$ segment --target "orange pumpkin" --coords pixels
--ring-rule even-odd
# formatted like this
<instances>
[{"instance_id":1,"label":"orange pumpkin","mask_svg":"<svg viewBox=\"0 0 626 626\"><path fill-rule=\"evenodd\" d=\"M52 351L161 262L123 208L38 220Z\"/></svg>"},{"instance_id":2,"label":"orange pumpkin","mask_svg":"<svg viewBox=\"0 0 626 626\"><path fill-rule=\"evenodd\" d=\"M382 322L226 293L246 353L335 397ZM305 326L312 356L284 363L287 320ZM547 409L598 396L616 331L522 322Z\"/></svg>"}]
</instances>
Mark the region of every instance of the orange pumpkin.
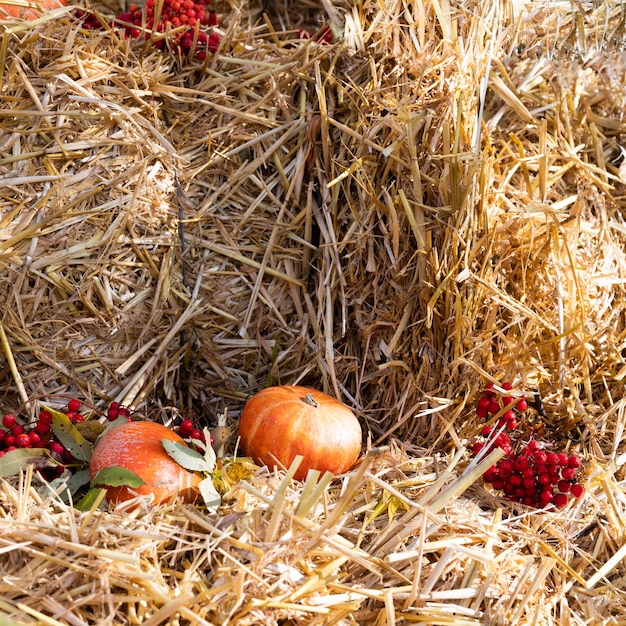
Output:
<instances>
[{"instance_id":1,"label":"orange pumpkin","mask_svg":"<svg viewBox=\"0 0 626 626\"><path fill-rule=\"evenodd\" d=\"M362 435L359 421L348 407L338 400L320 391L300 386L277 386L264 389L250 398L243 409L239 424L239 434L243 452L261 465L289 467L297 455L302 455L303 459L294 477L298 480L305 478L309 469L313 469L340 474L351 468L357 460L361 451Z\"/></svg>"},{"instance_id":2,"label":"orange pumpkin","mask_svg":"<svg viewBox=\"0 0 626 626\"><path fill-rule=\"evenodd\" d=\"M177 495L185 502L194 502L199 494L198 486L203 477L200 473L188 471L168 455L161 442L164 438L187 445L181 437L161 424L147 421L140 422L127 422L108 431L96 442L90 463L90 476L92 480L100 470L112 467L123 467L137 474L146 484L131 489L127 486L114 487L105 485L96 485L107 489L107 501L114 504L134 497L135 493L154 496L154 504L162 504Z\"/></svg>"},{"instance_id":3,"label":"orange pumpkin","mask_svg":"<svg viewBox=\"0 0 626 626\"><path fill-rule=\"evenodd\" d=\"M28 3L28 6L18 6L17 4L12 4L0 3L0 20L8 16L13 17L19 17L24 19L31 20L38 18L46 11L68 5L66 0L19 0L21 5Z\"/></svg>"}]
</instances>

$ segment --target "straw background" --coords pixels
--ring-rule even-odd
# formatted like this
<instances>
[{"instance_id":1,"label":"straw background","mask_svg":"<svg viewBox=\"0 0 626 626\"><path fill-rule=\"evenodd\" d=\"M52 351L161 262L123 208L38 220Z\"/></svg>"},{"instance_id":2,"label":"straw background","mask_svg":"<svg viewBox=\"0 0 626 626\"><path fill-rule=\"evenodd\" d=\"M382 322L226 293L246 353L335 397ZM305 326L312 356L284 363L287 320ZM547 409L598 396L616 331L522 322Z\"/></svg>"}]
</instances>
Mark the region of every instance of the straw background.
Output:
<instances>
[{"instance_id":1,"label":"straw background","mask_svg":"<svg viewBox=\"0 0 626 626\"><path fill-rule=\"evenodd\" d=\"M33 416L41 401L61 407L74 395L99 411L115 399L154 419L164 406L212 424L225 408L233 426L247 396L269 384L307 384L329 392L356 409L371 446L391 446L322 494L262 472L232 493L219 520L189 506L131 513L83 514L32 487L28 476L2 483L0 609L22 623L103 624L333 624L624 623L624 430L626 219L624 7L618 3L376 1L260 5L234 2L211 5L221 17L222 48L204 63L190 62L108 31L86 31L69 7L32 22L0 21L0 196L1 410ZM541 395L549 438L589 458L586 496L560 515L521 513L466 478L463 458L454 454L478 429L471 405L486 381L512 380L520 390ZM343 30L342 40L331 46L297 39L300 26L314 31L322 19ZM390 558L406 549L418 556Z\"/></svg>"}]
</instances>

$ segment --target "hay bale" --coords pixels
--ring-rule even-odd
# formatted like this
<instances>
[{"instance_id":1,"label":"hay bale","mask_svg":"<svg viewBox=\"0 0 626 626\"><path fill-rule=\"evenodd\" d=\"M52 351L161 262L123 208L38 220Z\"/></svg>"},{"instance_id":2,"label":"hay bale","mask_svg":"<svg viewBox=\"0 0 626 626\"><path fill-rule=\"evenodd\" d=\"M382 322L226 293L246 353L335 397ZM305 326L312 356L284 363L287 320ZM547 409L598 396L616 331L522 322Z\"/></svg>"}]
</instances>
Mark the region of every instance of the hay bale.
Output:
<instances>
[{"instance_id":1,"label":"hay bale","mask_svg":"<svg viewBox=\"0 0 626 626\"><path fill-rule=\"evenodd\" d=\"M355 406L375 445L392 444L382 461L369 458L344 480L317 490L262 472L234 488L217 520L194 508L173 507L136 513L80 513L51 493L34 490L29 475L2 484L0 610L21 622L64 623L449 623L543 623L612 620L622 615L624 415L624 166L620 140L625 102L622 9L606 3L581 12L552 4L426 2L414 5L391 1L286 8L265 19L260 6L223 5L223 45L215 56L198 65L124 39L116 31L89 32L65 8L32 24L3 22L0 55L0 280L3 411L35 410L40 399L57 406L76 394L98 409L114 398L150 415L161 404L200 414L210 422L224 407L235 417L247 395L271 382L314 384ZM462 445L477 429L469 406L488 379L511 379L542 396L549 437L565 439L591 459L587 497L559 516L518 511L487 493L466 461ZM297 40L295 28L313 26L320 10L343 31L343 39L332 46Z\"/></svg>"}]
</instances>

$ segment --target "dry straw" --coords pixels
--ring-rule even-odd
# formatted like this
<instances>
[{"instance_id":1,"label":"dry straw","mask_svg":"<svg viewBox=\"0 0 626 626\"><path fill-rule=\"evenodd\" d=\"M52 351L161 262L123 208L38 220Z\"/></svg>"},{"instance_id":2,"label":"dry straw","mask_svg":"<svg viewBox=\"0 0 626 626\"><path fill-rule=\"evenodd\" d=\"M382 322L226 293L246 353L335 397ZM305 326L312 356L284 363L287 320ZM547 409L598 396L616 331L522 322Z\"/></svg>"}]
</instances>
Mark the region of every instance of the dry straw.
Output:
<instances>
[{"instance_id":1,"label":"dry straw","mask_svg":"<svg viewBox=\"0 0 626 626\"><path fill-rule=\"evenodd\" d=\"M247 395L271 383L318 385L355 408L367 431L371 452L346 477L296 484L264 470L232 489L217 517L191 506L80 514L28 473L0 486L0 612L16 623L59 624L616 624L626 621L624 451L626 173L622 140L626 95L623 6L618 3L506 2L363 2L215 5L224 22L221 50L200 65L108 31L82 29L73 9L60 9L33 23L0 23L0 321L2 410L33 416L41 399L56 407L75 395L100 410L114 398L153 418L162 405L213 420L225 407L234 421ZM479 478L486 465L469 465L464 445L478 430L470 407L484 382L508 379L543 401L545 437L588 458L586 496L558 514L519 510L484 490ZM333 46L297 39L297 28L315 29L322 17L341 35Z\"/></svg>"}]
</instances>

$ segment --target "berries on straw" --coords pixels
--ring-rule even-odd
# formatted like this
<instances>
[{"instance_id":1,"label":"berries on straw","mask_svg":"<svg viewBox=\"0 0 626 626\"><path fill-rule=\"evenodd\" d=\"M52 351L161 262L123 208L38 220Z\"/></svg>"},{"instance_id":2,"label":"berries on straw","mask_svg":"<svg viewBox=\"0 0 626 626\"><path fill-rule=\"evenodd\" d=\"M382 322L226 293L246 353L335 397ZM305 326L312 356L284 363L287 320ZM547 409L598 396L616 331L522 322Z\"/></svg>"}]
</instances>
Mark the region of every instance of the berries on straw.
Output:
<instances>
[{"instance_id":1,"label":"berries on straw","mask_svg":"<svg viewBox=\"0 0 626 626\"><path fill-rule=\"evenodd\" d=\"M213 28L219 26L219 20L215 12L208 10L209 0L164 0L160 3L154 0L146 0L145 11L135 4L131 4L126 11L116 16L113 23L122 27L127 38L137 39L143 34L146 39L151 38L153 31L159 34L170 33L169 41L174 51L183 55L189 55L200 61L218 50L221 38L217 32L211 32ZM79 10L79 15L85 28L92 29L99 29L104 26L95 14ZM162 50L166 44L166 38L154 38L153 45Z\"/></svg>"},{"instance_id":2,"label":"berries on straw","mask_svg":"<svg viewBox=\"0 0 626 626\"><path fill-rule=\"evenodd\" d=\"M524 425L523 414L529 408L525 397L496 391L495 385L489 383L475 404L476 417L494 422L482 426L479 439L471 445L472 454L477 455L486 447L488 452L498 447L505 451L505 456L483 474L483 480L495 490L502 491L507 498L514 502L541 508L566 506L570 498L580 498L585 491L580 481L582 461L578 455L572 453L548 451L544 449L546 444L537 440L532 433L526 442L523 438L530 430L519 428ZM513 385L508 381L499 386L503 392L513 391Z\"/></svg>"}]
</instances>

